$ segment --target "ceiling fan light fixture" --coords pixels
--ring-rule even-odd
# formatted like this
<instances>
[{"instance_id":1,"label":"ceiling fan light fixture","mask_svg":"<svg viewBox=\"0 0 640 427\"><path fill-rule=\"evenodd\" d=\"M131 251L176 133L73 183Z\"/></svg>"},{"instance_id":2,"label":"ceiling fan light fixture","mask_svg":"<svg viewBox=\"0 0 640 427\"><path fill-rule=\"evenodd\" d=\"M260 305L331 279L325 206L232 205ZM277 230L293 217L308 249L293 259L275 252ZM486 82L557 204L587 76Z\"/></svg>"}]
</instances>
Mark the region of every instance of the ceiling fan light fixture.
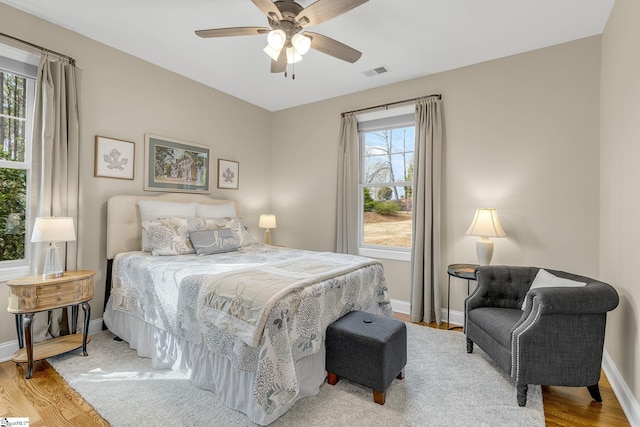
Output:
<instances>
[{"instance_id":1,"label":"ceiling fan light fixture","mask_svg":"<svg viewBox=\"0 0 640 427\"><path fill-rule=\"evenodd\" d=\"M282 49L275 49L269 45L267 45L263 50L265 53L275 61L277 61L279 57L281 50Z\"/></svg>"},{"instance_id":2,"label":"ceiling fan light fixture","mask_svg":"<svg viewBox=\"0 0 640 427\"><path fill-rule=\"evenodd\" d=\"M293 47L287 47L286 50L287 64L294 64L301 61L303 58L301 54Z\"/></svg>"},{"instance_id":3,"label":"ceiling fan light fixture","mask_svg":"<svg viewBox=\"0 0 640 427\"><path fill-rule=\"evenodd\" d=\"M286 34L282 29L277 29L269 32L267 37L268 45L273 49L278 51L283 48L286 42L287 38Z\"/></svg>"},{"instance_id":4,"label":"ceiling fan light fixture","mask_svg":"<svg viewBox=\"0 0 640 427\"><path fill-rule=\"evenodd\" d=\"M297 52L301 55L306 54L309 50L311 46L311 38L299 33L293 35L291 42L293 46Z\"/></svg>"}]
</instances>

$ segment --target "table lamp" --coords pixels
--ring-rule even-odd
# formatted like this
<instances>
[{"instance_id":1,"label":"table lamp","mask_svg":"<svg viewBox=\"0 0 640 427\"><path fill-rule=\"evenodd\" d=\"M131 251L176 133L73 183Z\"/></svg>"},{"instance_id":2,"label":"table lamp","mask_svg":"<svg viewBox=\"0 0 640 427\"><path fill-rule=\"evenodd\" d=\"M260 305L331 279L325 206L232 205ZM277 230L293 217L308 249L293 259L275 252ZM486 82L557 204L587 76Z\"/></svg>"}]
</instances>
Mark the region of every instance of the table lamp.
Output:
<instances>
[{"instance_id":1,"label":"table lamp","mask_svg":"<svg viewBox=\"0 0 640 427\"><path fill-rule=\"evenodd\" d=\"M263 243L271 245L270 229L276 229L276 219L275 215L271 214L261 214L260 217L258 227L260 228L264 228L265 230Z\"/></svg>"},{"instance_id":2,"label":"table lamp","mask_svg":"<svg viewBox=\"0 0 640 427\"><path fill-rule=\"evenodd\" d=\"M73 218L69 217L37 217L35 221L31 242L35 243L44 242L48 242L49 246L47 247L43 273L42 278L50 278L61 277L65 271L62 260L59 248L59 242L74 241L76 240Z\"/></svg>"},{"instance_id":3,"label":"table lamp","mask_svg":"<svg viewBox=\"0 0 640 427\"><path fill-rule=\"evenodd\" d=\"M489 265L493 254L494 244L489 237L504 237L506 235L499 222L496 209L490 208L478 208L475 213L474 219L466 232L467 235L478 236L482 238L476 242L476 251L478 259L480 265Z\"/></svg>"}]
</instances>

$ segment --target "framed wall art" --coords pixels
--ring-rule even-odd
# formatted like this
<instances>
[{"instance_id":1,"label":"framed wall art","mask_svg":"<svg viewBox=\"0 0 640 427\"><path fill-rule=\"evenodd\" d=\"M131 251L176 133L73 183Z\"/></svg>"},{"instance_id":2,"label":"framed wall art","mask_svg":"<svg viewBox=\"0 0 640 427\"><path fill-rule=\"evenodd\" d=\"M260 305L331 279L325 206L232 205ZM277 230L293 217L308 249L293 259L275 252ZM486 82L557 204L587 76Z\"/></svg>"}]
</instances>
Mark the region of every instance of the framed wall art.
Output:
<instances>
[{"instance_id":1,"label":"framed wall art","mask_svg":"<svg viewBox=\"0 0 640 427\"><path fill-rule=\"evenodd\" d=\"M155 135L145 134L145 180L144 189L151 191L185 192L196 193L208 193L210 177L210 149L204 146Z\"/></svg>"},{"instance_id":2,"label":"framed wall art","mask_svg":"<svg viewBox=\"0 0 640 427\"><path fill-rule=\"evenodd\" d=\"M135 158L135 143L96 135L95 142L94 176L99 177L134 180Z\"/></svg>"},{"instance_id":3,"label":"framed wall art","mask_svg":"<svg viewBox=\"0 0 640 427\"><path fill-rule=\"evenodd\" d=\"M221 159L218 159L218 176L217 187L221 189L239 189L239 162Z\"/></svg>"}]
</instances>

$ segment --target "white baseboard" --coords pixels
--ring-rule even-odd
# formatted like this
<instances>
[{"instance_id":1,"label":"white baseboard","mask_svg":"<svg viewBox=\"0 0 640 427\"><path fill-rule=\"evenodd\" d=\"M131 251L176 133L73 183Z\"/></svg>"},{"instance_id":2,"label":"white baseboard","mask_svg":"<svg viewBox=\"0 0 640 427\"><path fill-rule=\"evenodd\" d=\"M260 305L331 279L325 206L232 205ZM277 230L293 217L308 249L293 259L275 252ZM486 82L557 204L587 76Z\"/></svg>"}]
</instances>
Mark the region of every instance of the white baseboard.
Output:
<instances>
[{"instance_id":1,"label":"white baseboard","mask_svg":"<svg viewBox=\"0 0 640 427\"><path fill-rule=\"evenodd\" d=\"M612 360L605 348L603 356L603 370L631 426L638 427L640 426L640 405Z\"/></svg>"},{"instance_id":2,"label":"white baseboard","mask_svg":"<svg viewBox=\"0 0 640 427\"><path fill-rule=\"evenodd\" d=\"M399 313L409 315L410 313L410 302L406 301L391 299L391 302L393 311Z\"/></svg>"},{"instance_id":3,"label":"white baseboard","mask_svg":"<svg viewBox=\"0 0 640 427\"><path fill-rule=\"evenodd\" d=\"M15 340L3 343L0 343L0 362L3 362L11 360L13 355L19 348L17 339ZM90 322L89 327L89 335L101 331L103 322L102 319L97 319ZM78 328L78 332L82 332L82 328Z\"/></svg>"}]
</instances>

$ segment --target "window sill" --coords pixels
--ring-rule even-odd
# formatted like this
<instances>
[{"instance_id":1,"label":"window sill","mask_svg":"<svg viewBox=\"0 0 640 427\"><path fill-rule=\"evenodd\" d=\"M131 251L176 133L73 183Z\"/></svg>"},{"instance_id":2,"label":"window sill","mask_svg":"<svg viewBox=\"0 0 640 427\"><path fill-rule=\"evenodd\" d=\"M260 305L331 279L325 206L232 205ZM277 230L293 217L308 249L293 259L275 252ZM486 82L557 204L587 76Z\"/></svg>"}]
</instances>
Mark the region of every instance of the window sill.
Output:
<instances>
[{"instance_id":1,"label":"window sill","mask_svg":"<svg viewBox=\"0 0 640 427\"><path fill-rule=\"evenodd\" d=\"M0 267L0 282L5 282L9 280L20 278L29 275L30 270L28 265L21 265L17 266L5 267Z\"/></svg>"},{"instance_id":2,"label":"window sill","mask_svg":"<svg viewBox=\"0 0 640 427\"><path fill-rule=\"evenodd\" d=\"M382 249L364 248L359 248L359 255L367 257L375 258L388 259L393 260L411 262L411 251L389 250Z\"/></svg>"}]
</instances>

